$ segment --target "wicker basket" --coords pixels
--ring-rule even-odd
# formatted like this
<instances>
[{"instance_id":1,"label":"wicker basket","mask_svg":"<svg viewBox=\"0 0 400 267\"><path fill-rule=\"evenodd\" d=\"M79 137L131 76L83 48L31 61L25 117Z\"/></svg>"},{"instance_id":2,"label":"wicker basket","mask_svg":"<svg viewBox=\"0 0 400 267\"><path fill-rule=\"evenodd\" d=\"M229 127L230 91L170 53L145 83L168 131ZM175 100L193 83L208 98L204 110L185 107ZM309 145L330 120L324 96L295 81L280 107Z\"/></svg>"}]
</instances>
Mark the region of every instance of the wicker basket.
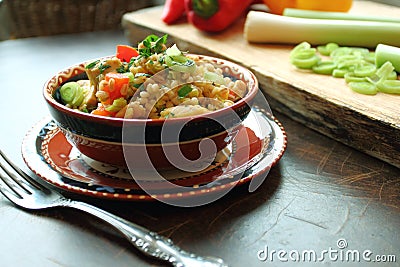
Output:
<instances>
[{"instance_id":1,"label":"wicker basket","mask_svg":"<svg viewBox=\"0 0 400 267\"><path fill-rule=\"evenodd\" d=\"M3 4L8 8L11 20L10 31L11 38L19 38L35 36L43 36L60 34L104 30L114 29L120 27L121 18L124 13L153 5L153 1L149 0L4 0Z\"/></svg>"}]
</instances>

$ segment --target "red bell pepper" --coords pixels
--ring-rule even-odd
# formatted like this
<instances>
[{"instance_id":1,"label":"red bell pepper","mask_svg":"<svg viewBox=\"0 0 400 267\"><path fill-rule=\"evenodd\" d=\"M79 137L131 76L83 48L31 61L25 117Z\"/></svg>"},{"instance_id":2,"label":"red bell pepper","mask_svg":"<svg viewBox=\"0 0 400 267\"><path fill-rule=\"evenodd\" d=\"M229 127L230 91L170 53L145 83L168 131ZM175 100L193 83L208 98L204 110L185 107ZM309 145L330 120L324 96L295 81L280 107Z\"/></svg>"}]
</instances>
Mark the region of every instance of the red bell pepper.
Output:
<instances>
[{"instance_id":1,"label":"red bell pepper","mask_svg":"<svg viewBox=\"0 0 400 267\"><path fill-rule=\"evenodd\" d=\"M217 32L221 31L225 29L238 19L247 9L255 0L185 0L185 7L187 15L188 21L200 30L204 31L213 32Z\"/></svg>"},{"instance_id":2,"label":"red bell pepper","mask_svg":"<svg viewBox=\"0 0 400 267\"><path fill-rule=\"evenodd\" d=\"M166 24L171 24L173 23L181 17L182 17L185 12L185 9L184 0L166 0L164 6L161 18Z\"/></svg>"},{"instance_id":3,"label":"red bell pepper","mask_svg":"<svg viewBox=\"0 0 400 267\"><path fill-rule=\"evenodd\" d=\"M136 49L130 46L126 45L117 45L116 50L116 57L120 59L123 62L129 62L132 57L137 57L139 54Z\"/></svg>"}]
</instances>

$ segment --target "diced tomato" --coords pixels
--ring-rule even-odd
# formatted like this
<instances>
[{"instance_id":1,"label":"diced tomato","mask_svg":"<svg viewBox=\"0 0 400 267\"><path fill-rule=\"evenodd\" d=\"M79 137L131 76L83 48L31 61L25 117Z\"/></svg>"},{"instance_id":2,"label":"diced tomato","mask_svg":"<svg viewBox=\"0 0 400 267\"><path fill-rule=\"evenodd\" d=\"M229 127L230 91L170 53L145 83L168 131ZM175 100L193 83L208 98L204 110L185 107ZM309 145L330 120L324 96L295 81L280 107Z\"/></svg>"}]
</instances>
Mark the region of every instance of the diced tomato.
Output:
<instances>
[{"instance_id":1,"label":"diced tomato","mask_svg":"<svg viewBox=\"0 0 400 267\"><path fill-rule=\"evenodd\" d=\"M133 57L137 57L139 54L137 50L133 47L126 45L117 45L116 50L116 57L120 59L121 61L126 62L130 62L131 58Z\"/></svg>"}]
</instances>

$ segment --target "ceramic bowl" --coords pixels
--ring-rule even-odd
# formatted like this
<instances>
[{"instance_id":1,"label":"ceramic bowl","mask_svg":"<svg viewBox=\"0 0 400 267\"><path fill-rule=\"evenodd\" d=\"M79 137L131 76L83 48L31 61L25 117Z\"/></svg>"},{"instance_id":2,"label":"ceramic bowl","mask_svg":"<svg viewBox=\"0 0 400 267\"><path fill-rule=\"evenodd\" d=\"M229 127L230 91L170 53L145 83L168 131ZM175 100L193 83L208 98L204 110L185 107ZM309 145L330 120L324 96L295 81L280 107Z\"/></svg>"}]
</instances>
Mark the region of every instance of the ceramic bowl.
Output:
<instances>
[{"instance_id":1,"label":"ceramic bowl","mask_svg":"<svg viewBox=\"0 0 400 267\"><path fill-rule=\"evenodd\" d=\"M233 129L239 127L250 111L252 103L258 91L258 82L254 74L246 68L227 60L201 55L197 55L203 60L222 68L224 75L230 76L233 80L240 79L246 83L248 91L244 98L236 102L231 106L203 115L181 118L157 119L130 119L106 117L85 113L68 108L57 100L57 92L61 85L69 81L85 78L85 66L88 61L69 67L57 73L45 83L43 91L44 98L55 122L70 142L83 154L95 160L114 165L126 166L127 160L134 160L139 162L144 159L143 155L136 155L135 159L127 159L124 154L124 147L136 146L141 148L145 147L149 158L153 166L157 168L168 168L172 166L164 153L164 147L178 147L184 156L191 161L200 157L201 153L199 149L200 142L205 138L211 139L218 151L226 147L230 140L228 133ZM178 138L167 139L161 137L162 131L166 127L181 127ZM130 138L125 138L128 131Z\"/></svg>"}]
</instances>

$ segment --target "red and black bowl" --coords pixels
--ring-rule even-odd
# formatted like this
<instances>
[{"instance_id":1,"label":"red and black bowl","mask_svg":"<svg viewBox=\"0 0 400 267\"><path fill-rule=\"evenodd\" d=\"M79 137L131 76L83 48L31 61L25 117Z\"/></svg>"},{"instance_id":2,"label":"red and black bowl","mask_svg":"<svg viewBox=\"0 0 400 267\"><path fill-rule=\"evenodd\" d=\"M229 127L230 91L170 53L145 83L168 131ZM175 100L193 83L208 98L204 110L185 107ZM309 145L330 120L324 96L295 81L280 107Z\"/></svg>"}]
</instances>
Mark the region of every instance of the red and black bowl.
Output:
<instances>
[{"instance_id":1,"label":"red and black bowl","mask_svg":"<svg viewBox=\"0 0 400 267\"><path fill-rule=\"evenodd\" d=\"M66 82L86 78L85 71L85 62L69 67L57 73L45 83L43 91L44 98L55 122L70 142L83 154L95 160L114 165L126 166L127 160L141 160L148 157L141 155L136 155L135 159L127 159L124 152L124 147L145 147L149 158L153 166L157 168L168 168L172 167L164 152L164 148L176 146L188 160L198 159L201 155L199 148L200 142L206 138L212 140L218 152L230 142L229 133L240 127L242 122L250 112L252 104L258 91L258 80L250 70L232 62L222 59L199 55L200 59L213 64L223 70L223 74L230 77L234 80L241 79L247 86L247 94L231 106L214 111L206 114L188 117L163 119L129 119L108 117L90 114L69 108L62 103L59 98L59 88ZM180 129L175 135L163 134L166 129Z\"/></svg>"}]
</instances>

